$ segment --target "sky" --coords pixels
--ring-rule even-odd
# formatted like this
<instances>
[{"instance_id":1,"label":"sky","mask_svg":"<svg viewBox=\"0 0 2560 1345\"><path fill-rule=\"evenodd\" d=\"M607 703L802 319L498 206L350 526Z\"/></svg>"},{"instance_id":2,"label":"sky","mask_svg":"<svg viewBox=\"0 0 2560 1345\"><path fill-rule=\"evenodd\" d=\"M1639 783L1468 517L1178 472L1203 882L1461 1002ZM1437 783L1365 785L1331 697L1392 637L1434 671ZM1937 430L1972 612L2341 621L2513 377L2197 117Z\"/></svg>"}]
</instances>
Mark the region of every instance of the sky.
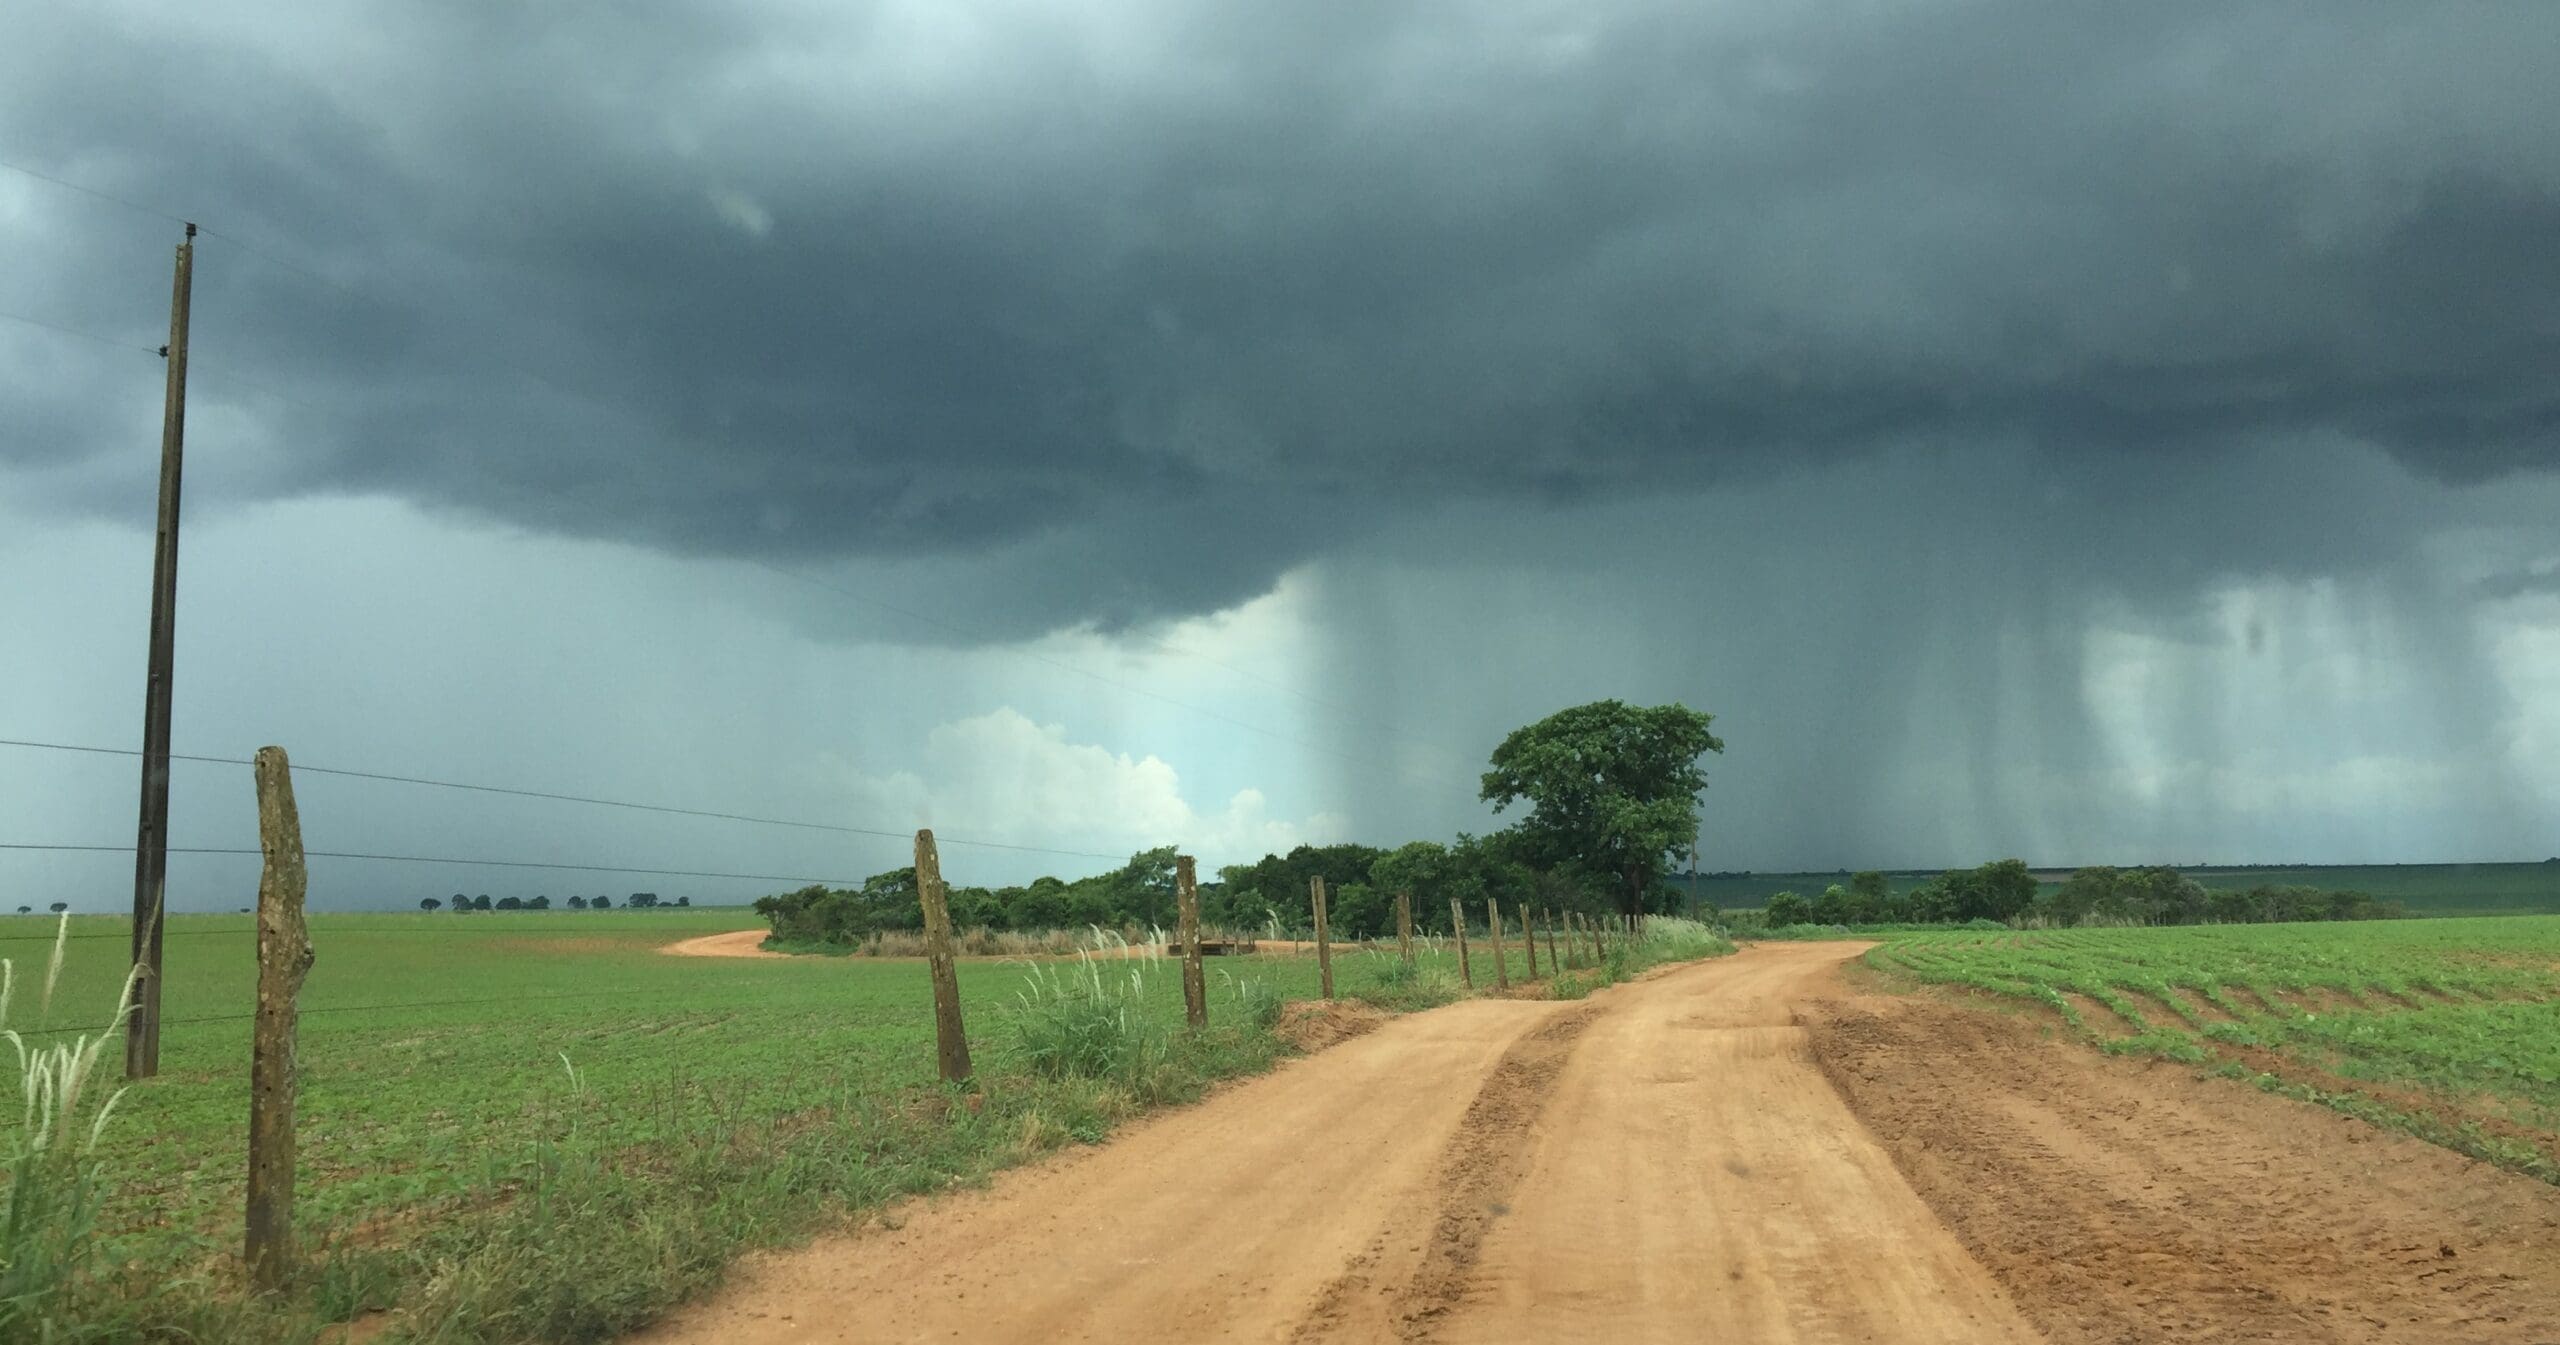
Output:
<instances>
[{"instance_id":1,"label":"sky","mask_svg":"<svg viewBox=\"0 0 2560 1345\"><path fill-rule=\"evenodd\" d=\"M817 824L778 827L305 773L298 783L311 850L592 867L315 860L315 906L652 890L716 901L902 865L910 828L934 827L954 882L1093 873L1139 847L1177 843L1213 868L1309 840L1385 843L1495 829L1474 782L1504 732L1580 701L1681 701L1718 715L1699 860L1714 869L2544 858L2560 837L2560 83L2560 6L2514 3L2056 5L2047 0L1551 4L664 0L636 7L357 3L289 14L261 4L105 0L14 15L0 70L0 739L138 746L170 259L182 219L197 222L174 744L231 758L279 742L298 763ZM0 844L120 846L133 834L133 759L0 746ZM130 855L0 849L0 905L126 901ZM247 772L180 762L170 828L179 847L255 846ZM247 905L254 859L178 854L170 890L182 910Z\"/></svg>"}]
</instances>

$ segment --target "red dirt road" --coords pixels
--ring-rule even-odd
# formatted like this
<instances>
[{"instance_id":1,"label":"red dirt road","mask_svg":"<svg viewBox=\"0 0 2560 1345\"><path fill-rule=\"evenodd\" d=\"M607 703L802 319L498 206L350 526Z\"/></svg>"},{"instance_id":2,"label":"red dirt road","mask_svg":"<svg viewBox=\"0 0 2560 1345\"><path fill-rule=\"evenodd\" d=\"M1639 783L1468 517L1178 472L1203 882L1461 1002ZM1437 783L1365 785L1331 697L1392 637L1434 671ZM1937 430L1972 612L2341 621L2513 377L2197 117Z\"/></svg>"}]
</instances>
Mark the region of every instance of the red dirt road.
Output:
<instances>
[{"instance_id":1,"label":"red dirt road","mask_svg":"<svg viewBox=\"0 0 2560 1345\"><path fill-rule=\"evenodd\" d=\"M1851 992L1836 972L1857 944L1764 945L1609 990L1578 1004L1480 1000L1410 1017L978 1190L906 1207L899 1226L837 1237L747 1266L721 1294L640 1338L649 1342L1322 1340L1863 1342L2560 1341L2560 1191L2370 1133L2314 1108L2107 1058L1970 1009Z\"/></svg>"}]
</instances>

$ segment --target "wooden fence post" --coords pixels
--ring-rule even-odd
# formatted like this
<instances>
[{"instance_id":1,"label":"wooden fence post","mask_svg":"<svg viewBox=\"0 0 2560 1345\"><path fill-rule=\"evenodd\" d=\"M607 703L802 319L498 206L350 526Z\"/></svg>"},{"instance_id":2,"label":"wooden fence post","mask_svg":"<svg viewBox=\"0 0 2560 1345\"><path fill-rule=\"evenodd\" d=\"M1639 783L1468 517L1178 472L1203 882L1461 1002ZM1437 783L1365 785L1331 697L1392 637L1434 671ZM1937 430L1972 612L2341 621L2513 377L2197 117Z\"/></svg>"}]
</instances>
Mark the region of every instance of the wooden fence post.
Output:
<instances>
[{"instance_id":1,"label":"wooden fence post","mask_svg":"<svg viewBox=\"0 0 2560 1345\"><path fill-rule=\"evenodd\" d=\"M253 767L263 865L257 900L257 996L254 1014L244 1253L253 1286L264 1293L282 1288L291 1268L296 1145L298 991L314 959L304 918L307 870L287 756L281 747L267 746L256 752Z\"/></svg>"},{"instance_id":2,"label":"wooden fence post","mask_svg":"<svg viewBox=\"0 0 2560 1345\"><path fill-rule=\"evenodd\" d=\"M1310 878L1310 886L1322 997L1329 1001L1335 997L1330 957L1330 944L1326 886L1322 875L1317 875Z\"/></svg>"},{"instance_id":3,"label":"wooden fence post","mask_svg":"<svg viewBox=\"0 0 2560 1345\"><path fill-rule=\"evenodd\" d=\"M946 890L939 871L938 854L930 829L919 829L915 837L915 879L923 914L924 933L934 998L939 1072L943 1081L955 1083L967 1080L973 1072L964 1031L957 983L955 953Z\"/></svg>"},{"instance_id":4,"label":"wooden fence post","mask_svg":"<svg viewBox=\"0 0 2560 1345\"><path fill-rule=\"evenodd\" d=\"M1201 948L1195 859L1188 855L1178 855L1175 861L1180 933L1183 959L1183 986L1188 1024L1195 1029L1206 1027L1207 1022L1205 980Z\"/></svg>"},{"instance_id":5,"label":"wooden fence post","mask_svg":"<svg viewBox=\"0 0 2560 1345\"><path fill-rule=\"evenodd\" d=\"M1538 977L1537 954L1537 941L1532 925L1530 908L1523 902L1516 909L1521 922L1522 938L1525 957L1527 979L1535 981Z\"/></svg>"},{"instance_id":6,"label":"wooden fence post","mask_svg":"<svg viewBox=\"0 0 2560 1345\"><path fill-rule=\"evenodd\" d=\"M1496 988L1498 992L1507 990L1509 986L1502 932L1502 923L1498 908L1498 899L1488 896L1487 905L1495 973Z\"/></svg>"},{"instance_id":7,"label":"wooden fence post","mask_svg":"<svg viewBox=\"0 0 2560 1345\"><path fill-rule=\"evenodd\" d=\"M1415 962L1412 939L1411 895L1409 891L1401 891L1397 894L1396 911L1401 958L1408 966Z\"/></svg>"},{"instance_id":8,"label":"wooden fence post","mask_svg":"<svg viewBox=\"0 0 2560 1345\"><path fill-rule=\"evenodd\" d=\"M1563 965L1557 953L1553 912L1542 910L1541 915L1551 974L1561 974Z\"/></svg>"},{"instance_id":9,"label":"wooden fence post","mask_svg":"<svg viewBox=\"0 0 2560 1345\"><path fill-rule=\"evenodd\" d=\"M1462 980L1465 987L1471 990L1473 986L1471 964L1461 898L1452 895L1450 902L1454 934L1461 962Z\"/></svg>"}]
</instances>

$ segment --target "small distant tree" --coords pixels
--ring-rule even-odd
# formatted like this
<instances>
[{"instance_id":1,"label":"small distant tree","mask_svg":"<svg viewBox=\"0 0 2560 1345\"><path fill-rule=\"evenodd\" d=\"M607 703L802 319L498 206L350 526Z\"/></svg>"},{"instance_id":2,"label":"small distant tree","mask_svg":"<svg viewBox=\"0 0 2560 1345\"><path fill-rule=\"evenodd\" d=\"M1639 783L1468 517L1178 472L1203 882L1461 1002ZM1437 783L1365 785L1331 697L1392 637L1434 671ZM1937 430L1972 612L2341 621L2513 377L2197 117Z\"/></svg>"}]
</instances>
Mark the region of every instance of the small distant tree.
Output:
<instances>
[{"instance_id":1,"label":"small distant tree","mask_svg":"<svg viewBox=\"0 0 2560 1345\"><path fill-rule=\"evenodd\" d=\"M610 908L612 904L609 896L599 893L590 903L590 908L600 910Z\"/></svg>"},{"instance_id":2,"label":"small distant tree","mask_svg":"<svg viewBox=\"0 0 2560 1345\"><path fill-rule=\"evenodd\" d=\"M480 894L473 899L473 908L477 911L485 912L493 909L491 898L486 894Z\"/></svg>"},{"instance_id":3,"label":"small distant tree","mask_svg":"<svg viewBox=\"0 0 2560 1345\"><path fill-rule=\"evenodd\" d=\"M526 902L526 909L537 910L549 910L551 903L547 895L538 895Z\"/></svg>"},{"instance_id":4,"label":"small distant tree","mask_svg":"<svg viewBox=\"0 0 2560 1345\"><path fill-rule=\"evenodd\" d=\"M1773 928L1808 923L1812 915L1805 900L1792 891L1782 891L1770 897L1766 903L1764 917L1766 925Z\"/></svg>"},{"instance_id":5,"label":"small distant tree","mask_svg":"<svg viewBox=\"0 0 2560 1345\"><path fill-rule=\"evenodd\" d=\"M584 910L588 904L584 896L574 895L567 900L568 909L577 910Z\"/></svg>"},{"instance_id":6,"label":"small distant tree","mask_svg":"<svg viewBox=\"0 0 2560 1345\"><path fill-rule=\"evenodd\" d=\"M521 898L511 895L496 902L495 909L511 911L523 909L524 903Z\"/></svg>"},{"instance_id":7,"label":"small distant tree","mask_svg":"<svg viewBox=\"0 0 2560 1345\"><path fill-rule=\"evenodd\" d=\"M689 908L689 896L679 896L675 901L675 906L682 908Z\"/></svg>"},{"instance_id":8,"label":"small distant tree","mask_svg":"<svg viewBox=\"0 0 2560 1345\"><path fill-rule=\"evenodd\" d=\"M31 907L27 905L20 905L17 909L18 914L26 914L31 913Z\"/></svg>"},{"instance_id":9,"label":"small distant tree","mask_svg":"<svg viewBox=\"0 0 2560 1345\"><path fill-rule=\"evenodd\" d=\"M636 909L643 909L655 907L658 903L658 898L655 893L631 893L625 903L627 908Z\"/></svg>"},{"instance_id":10,"label":"small distant tree","mask_svg":"<svg viewBox=\"0 0 2560 1345\"><path fill-rule=\"evenodd\" d=\"M68 911L68 904L65 902L58 901L50 904L48 909L52 913L60 914Z\"/></svg>"},{"instance_id":11,"label":"small distant tree","mask_svg":"<svg viewBox=\"0 0 2560 1345\"><path fill-rule=\"evenodd\" d=\"M421 900L419 904L422 911L432 912L441 908L442 904L440 899L429 897Z\"/></svg>"}]
</instances>

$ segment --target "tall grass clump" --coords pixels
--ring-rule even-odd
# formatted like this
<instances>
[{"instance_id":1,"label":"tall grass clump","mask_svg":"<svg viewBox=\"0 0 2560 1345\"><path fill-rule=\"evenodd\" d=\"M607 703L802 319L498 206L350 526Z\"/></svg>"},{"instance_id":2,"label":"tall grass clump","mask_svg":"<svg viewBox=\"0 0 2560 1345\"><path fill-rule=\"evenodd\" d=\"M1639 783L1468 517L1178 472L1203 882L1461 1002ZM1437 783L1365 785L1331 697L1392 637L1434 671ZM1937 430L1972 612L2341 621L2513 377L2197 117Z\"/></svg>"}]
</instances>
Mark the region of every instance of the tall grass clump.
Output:
<instances>
[{"instance_id":1,"label":"tall grass clump","mask_svg":"<svg viewBox=\"0 0 2560 1345\"><path fill-rule=\"evenodd\" d=\"M1239 1013L1250 1028L1265 1033L1278 1025L1285 1013L1286 999L1282 992L1266 979L1258 976L1237 979L1222 968L1219 973L1232 989Z\"/></svg>"},{"instance_id":2,"label":"tall grass clump","mask_svg":"<svg viewBox=\"0 0 2560 1345\"><path fill-rule=\"evenodd\" d=\"M1150 1009L1148 990L1150 971L1160 964L1155 959L1098 957L1087 951L1073 963L1035 964L1008 1018L1023 1062L1032 1072L1050 1078L1077 1077L1118 1083L1145 1097L1172 1057L1172 1028Z\"/></svg>"},{"instance_id":3,"label":"tall grass clump","mask_svg":"<svg viewBox=\"0 0 2560 1345\"><path fill-rule=\"evenodd\" d=\"M0 1198L0 1340L69 1341L106 1338L106 1329L59 1319L55 1311L96 1251L95 1221L105 1184L103 1167L93 1153L124 1091L120 1088L101 1099L93 1076L106 1044L122 1035L136 972L128 972L113 1018L102 1028L50 1045L33 1048L9 1022L16 981L14 965L0 958L0 1035L15 1051L21 1097L14 1115L0 1114L0 1169L7 1171L7 1190ZM64 962L68 916L58 926L38 1009L39 1023L50 1019L52 995Z\"/></svg>"}]
</instances>

